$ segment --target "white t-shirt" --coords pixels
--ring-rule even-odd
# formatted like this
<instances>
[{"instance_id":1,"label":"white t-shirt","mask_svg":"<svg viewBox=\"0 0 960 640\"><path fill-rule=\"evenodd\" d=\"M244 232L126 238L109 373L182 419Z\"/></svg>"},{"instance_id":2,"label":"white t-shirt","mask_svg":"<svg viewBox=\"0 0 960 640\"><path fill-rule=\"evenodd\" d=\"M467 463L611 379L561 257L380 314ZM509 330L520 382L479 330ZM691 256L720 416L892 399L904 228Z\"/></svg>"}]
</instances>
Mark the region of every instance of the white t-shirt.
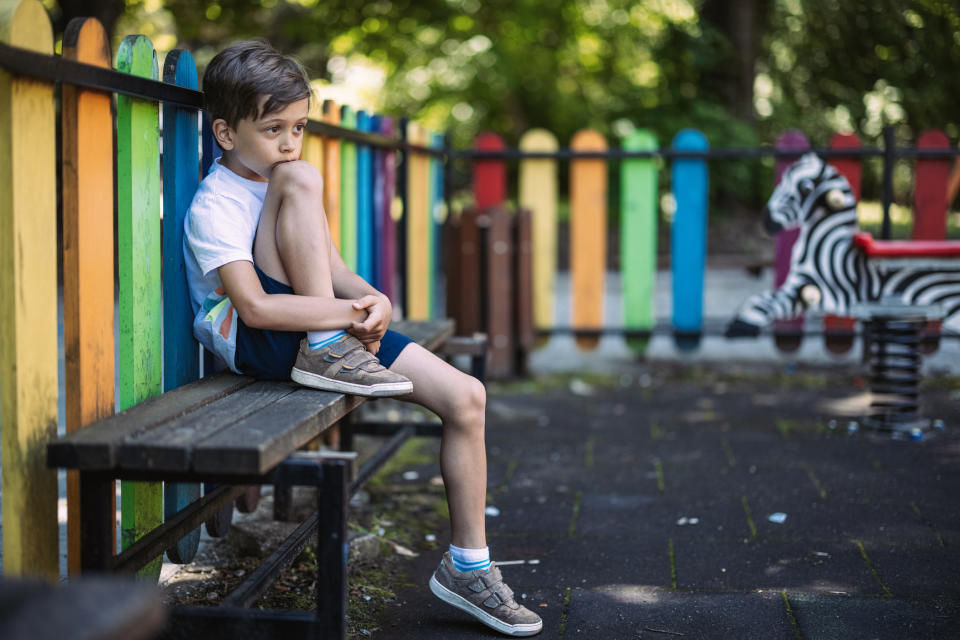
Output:
<instances>
[{"instance_id":1,"label":"white t-shirt","mask_svg":"<svg viewBox=\"0 0 960 640\"><path fill-rule=\"evenodd\" d=\"M238 316L223 287L217 269L227 263L239 260L253 261L252 248L268 183L249 180L238 175L218 162L214 162L208 174L199 185L185 218L184 255L187 279L194 315L193 334L200 343L238 373L235 363L237 322Z\"/></svg>"}]
</instances>

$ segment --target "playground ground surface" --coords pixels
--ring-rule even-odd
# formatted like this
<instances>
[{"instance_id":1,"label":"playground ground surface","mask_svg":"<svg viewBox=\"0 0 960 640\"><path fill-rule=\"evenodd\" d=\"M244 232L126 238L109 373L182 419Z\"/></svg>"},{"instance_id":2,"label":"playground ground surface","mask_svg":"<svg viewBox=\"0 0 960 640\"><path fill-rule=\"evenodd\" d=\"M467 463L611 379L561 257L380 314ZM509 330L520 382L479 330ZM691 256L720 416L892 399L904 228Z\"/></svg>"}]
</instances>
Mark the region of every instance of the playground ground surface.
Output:
<instances>
[{"instance_id":1,"label":"playground ground surface","mask_svg":"<svg viewBox=\"0 0 960 640\"><path fill-rule=\"evenodd\" d=\"M946 420L946 429L914 442L847 428L865 408L866 396L861 371L802 365L788 369L781 364L684 365L648 361L612 374L542 374L525 381L491 384L488 404L489 508L487 523L491 550L520 601L544 617L543 638L954 638L960 619L960 463L959 379L941 376L928 380L922 393L926 414ZM462 613L436 600L425 585L449 539L435 439L414 439L357 499L352 523L355 556L350 584L351 638L483 638L495 635ZM269 497L258 513L243 518L228 538L206 549L201 561L171 579L168 595L182 601L214 601L253 564L250 537L278 527L261 521L269 519ZM313 560L308 552L278 582L259 606L304 607L311 603Z\"/></svg>"}]
</instances>

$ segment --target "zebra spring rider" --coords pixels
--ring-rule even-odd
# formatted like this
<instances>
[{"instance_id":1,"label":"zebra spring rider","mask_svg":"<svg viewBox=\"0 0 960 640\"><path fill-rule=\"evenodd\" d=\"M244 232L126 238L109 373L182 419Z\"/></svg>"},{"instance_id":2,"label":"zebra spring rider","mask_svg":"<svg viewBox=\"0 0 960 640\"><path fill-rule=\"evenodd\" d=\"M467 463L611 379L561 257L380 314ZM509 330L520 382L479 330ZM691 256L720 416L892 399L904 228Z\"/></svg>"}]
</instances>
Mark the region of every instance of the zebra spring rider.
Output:
<instances>
[{"instance_id":1,"label":"zebra spring rider","mask_svg":"<svg viewBox=\"0 0 960 640\"><path fill-rule=\"evenodd\" d=\"M764 210L764 226L772 234L781 230L799 227L800 233L792 249L788 276L779 288L752 296L744 302L726 330L729 337L754 336L777 319L790 319L811 310L845 316L857 311L870 310L869 330L872 377L871 387L875 394L871 423L880 428L899 430L915 428L919 421L918 392L920 361L919 351L920 333L930 315L944 315L947 321L956 320L960 302L960 267L925 267L921 265L871 262L853 243L858 230L855 198L847 180L833 167L811 152L787 168Z\"/></svg>"}]
</instances>

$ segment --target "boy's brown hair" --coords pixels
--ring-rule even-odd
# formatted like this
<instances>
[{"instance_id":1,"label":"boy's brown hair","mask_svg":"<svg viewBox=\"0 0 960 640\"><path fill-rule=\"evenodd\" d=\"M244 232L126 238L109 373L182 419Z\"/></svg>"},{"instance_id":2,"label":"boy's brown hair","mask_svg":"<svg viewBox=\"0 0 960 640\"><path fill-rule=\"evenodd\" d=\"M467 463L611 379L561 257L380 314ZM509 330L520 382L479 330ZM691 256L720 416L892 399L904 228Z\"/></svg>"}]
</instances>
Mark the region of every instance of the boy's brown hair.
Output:
<instances>
[{"instance_id":1,"label":"boy's brown hair","mask_svg":"<svg viewBox=\"0 0 960 640\"><path fill-rule=\"evenodd\" d=\"M210 122L223 118L231 128L235 128L240 120L247 118L257 120L294 102L311 97L311 91L308 77L302 65L291 57L282 55L263 40L250 40L237 43L219 52L207 66L203 75L203 87L206 111ZM262 96L269 96L261 110L257 110Z\"/></svg>"}]
</instances>

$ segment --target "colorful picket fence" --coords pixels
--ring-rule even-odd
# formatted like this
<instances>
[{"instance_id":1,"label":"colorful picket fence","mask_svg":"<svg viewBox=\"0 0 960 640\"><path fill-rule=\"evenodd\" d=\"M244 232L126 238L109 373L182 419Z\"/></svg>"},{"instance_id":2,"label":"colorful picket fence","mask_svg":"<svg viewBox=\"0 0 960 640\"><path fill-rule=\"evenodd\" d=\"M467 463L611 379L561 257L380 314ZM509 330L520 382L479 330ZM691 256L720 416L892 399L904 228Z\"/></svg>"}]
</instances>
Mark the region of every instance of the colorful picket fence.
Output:
<instances>
[{"instance_id":1,"label":"colorful picket fence","mask_svg":"<svg viewBox=\"0 0 960 640\"><path fill-rule=\"evenodd\" d=\"M66 429L71 432L142 400L199 378L202 359L191 331L192 318L182 257L183 220L201 175L217 152L207 137L200 158L200 93L194 106L150 99L118 89L116 115L111 114L111 93L61 80L62 155L56 156L55 81L0 67L0 290L7 301L0 312L0 379L2 383L2 517L4 573L58 576L57 474L46 466L46 444L57 435L57 195L60 188L63 211L63 283ZM443 210L444 190L440 138L415 124L360 112L325 101L320 121L378 135L353 139L348 131L310 123L302 155L324 173L326 210L334 239L347 263L392 299L396 316L430 320L436 309L437 214ZM124 547L201 494L198 485L123 483L121 493L121 543ZM167 53L161 72L152 43L144 35L125 38L117 54L116 71L196 90L198 73L191 54L180 50ZM0 15L2 45L53 56L53 36L48 15L38 0L22 0ZM110 47L102 25L92 18L71 21L63 40L63 58L110 69ZM72 473L68 479L68 568L79 570L78 485ZM198 547L199 529L167 552L174 562L189 562ZM114 341L114 284L118 285L118 342ZM117 237L118 280L115 284L112 238ZM160 559L144 570L144 575L157 576ZM113 225L114 197L118 212L116 230ZM62 167L62 183L57 180L57 161ZM114 353L119 367L115 389Z\"/></svg>"},{"instance_id":2,"label":"colorful picket fence","mask_svg":"<svg viewBox=\"0 0 960 640\"><path fill-rule=\"evenodd\" d=\"M560 149L555 135L538 128L520 137L517 194L513 197L507 181L509 149L498 135L486 132L475 139L473 166L474 209L463 216L459 226L513 201L532 214L531 256L533 325L539 334L556 330L558 247L559 158L568 157L570 214L569 233L571 323L581 349L592 350L597 344L596 334L608 327L624 330L633 349L640 354L647 344L645 334L654 331L653 282L656 273L659 163L652 155L668 156L669 183L676 207L670 229L672 292L671 327L678 349L695 349L705 329L704 280L708 232L709 144L703 133L689 128L676 134L669 149L659 150L653 133L640 129L623 139L621 149L605 154L607 142L598 131L584 130L574 135L567 150ZM945 238L950 158L941 156L916 158L913 240ZM829 140L830 161L847 177L859 199L862 168L861 142L856 135L837 134ZM620 251L623 318L604 317L603 296L610 251ZM853 345L855 325L853 319L827 315L822 323L826 349L835 354L847 353ZM812 147L803 132L789 131L777 140L776 179L793 160ZM803 317L775 323L773 331L776 346L785 354L798 350L804 340ZM609 208L608 161L619 162L620 227L616 235L608 233ZM777 287L785 279L796 231L781 232L774 241L774 276ZM917 149L948 149L949 141L941 131L927 131L918 136ZM449 310L461 327L469 326L460 320L470 313L486 319L484 308L465 307L457 296ZM496 363L497 338L488 321L475 328L490 331L492 356ZM487 286L487 305L496 305L500 295ZM607 247L609 237L619 237L619 247ZM616 151L640 153L618 159ZM492 375L511 373L493 366ZM511 338L503 336L501 343L508 347Z\"/></svg>"}]
</instances>

